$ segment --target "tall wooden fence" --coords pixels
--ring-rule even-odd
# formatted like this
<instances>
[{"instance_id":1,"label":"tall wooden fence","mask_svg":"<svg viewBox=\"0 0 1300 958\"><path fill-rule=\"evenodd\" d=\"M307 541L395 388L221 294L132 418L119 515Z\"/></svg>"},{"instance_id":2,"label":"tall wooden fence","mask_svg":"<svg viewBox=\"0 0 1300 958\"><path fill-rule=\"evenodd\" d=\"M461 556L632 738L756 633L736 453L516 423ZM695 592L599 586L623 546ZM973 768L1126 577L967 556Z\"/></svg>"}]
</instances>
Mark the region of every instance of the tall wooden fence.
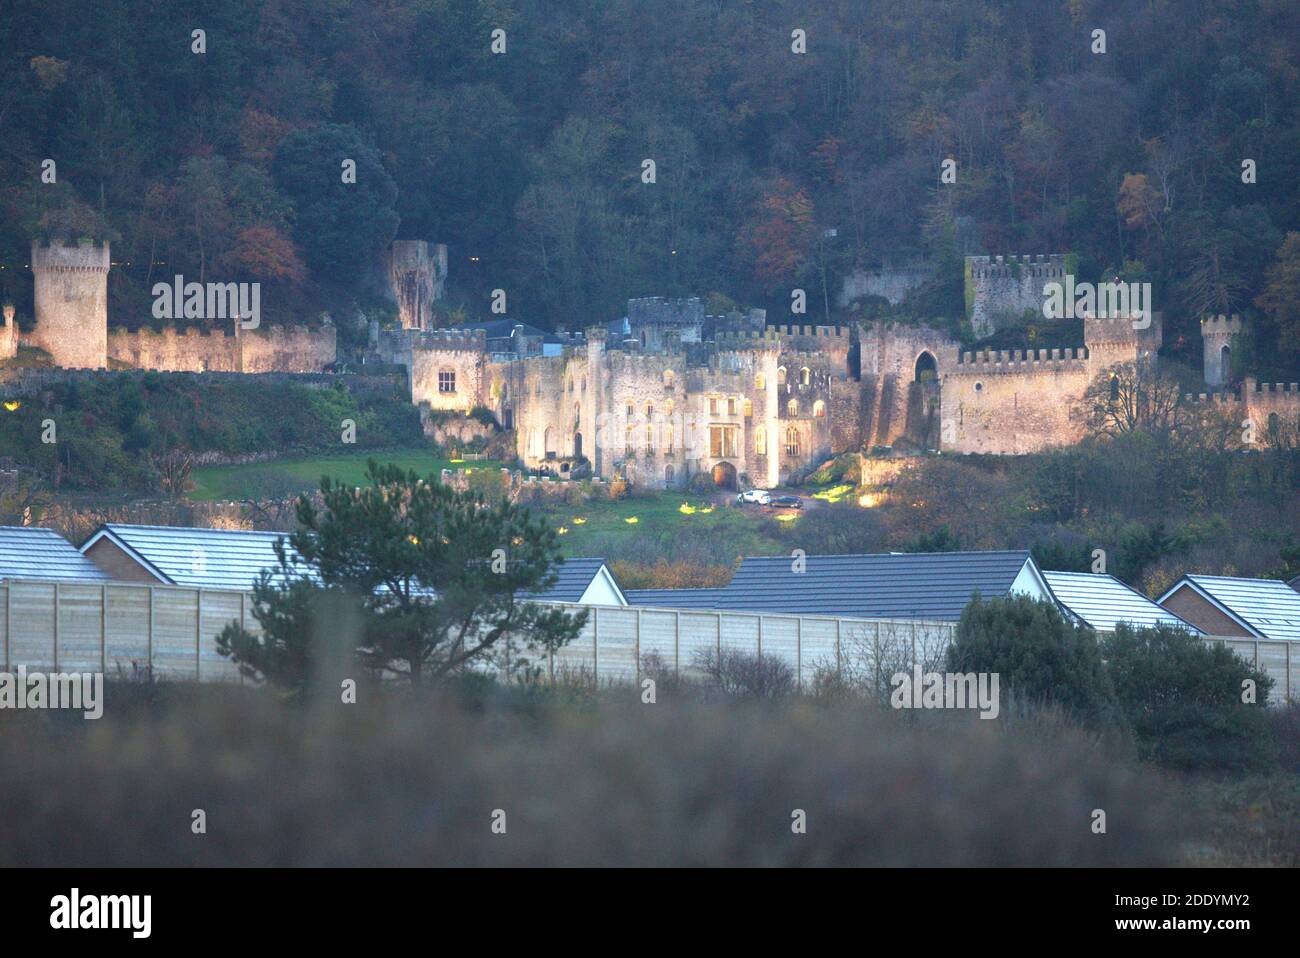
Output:
<instances>
[{"instance_id":1,"label":"tall wooden fence","mask_svg":"<svg viewBox=\"0 0 1300 958\"><path fill-rule=\"evenodd\" d=\"M919 662L926 670L938 668L955 630L955 622L875 619L659 608L590 606L587 623L577 640L536 664L550 675L583 674L600 681L635 681L652 665L686 676L698 676L709 660L731 650L788 662L800 687L806 687L821 672L836 672L860 683L886 689L890 676ZM257 632L252 596L242 592L128 583L83 584L32 580L0 581L0 628L5 672L24 664L29 671L103 672L108 676L151 670L158 677L206 681L241 681L237 668L217 652L216 637L229 622L236 621ZM1211 636L1206 641L1222 643L1275 679L1274 702L1300 699L1300 653L1287 642ZM496 665L506 667L520 652L506 648ZM559 604L577 611L583 606Z\"/></svg>"}]
</instances>

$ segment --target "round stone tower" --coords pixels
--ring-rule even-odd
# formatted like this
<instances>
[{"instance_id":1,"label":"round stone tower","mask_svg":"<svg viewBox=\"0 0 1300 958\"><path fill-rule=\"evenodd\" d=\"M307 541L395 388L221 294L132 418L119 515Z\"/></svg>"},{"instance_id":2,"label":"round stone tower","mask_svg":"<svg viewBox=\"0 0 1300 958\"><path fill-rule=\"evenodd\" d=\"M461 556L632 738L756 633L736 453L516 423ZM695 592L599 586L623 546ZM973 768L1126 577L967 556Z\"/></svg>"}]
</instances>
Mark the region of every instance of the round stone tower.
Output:
<instances>
[{"instance_id":1,"label":"round stone tower","mask_svg":"<svg viewBox=\"0 0 1300 958\"><path fill-rule=\"evenodd\" d=\"M1203 360L1204 378L1207 385L1213 387L1225 385L1231 377L1231 349L1233 337L1242 332L1243 324L1239 317L1235 316L1229 318L1221 315L1216 317L1202 319L1200 324L1203 343Z\"/></svg>"},{"instance_id":2,"label":"round stone tower","mask_svg":"<svg viewBox=\"0 0 1300 958\"><path fill-rule=\"evenodd\" d=\"M35 328L28 341L49 353L57 366L73 368L101 368L107 365L107 277L110 267L110 246L106 241L100 247L89 243L73 246L32 244L31 267L34 274Z\"/></svg>"}]
</instances>

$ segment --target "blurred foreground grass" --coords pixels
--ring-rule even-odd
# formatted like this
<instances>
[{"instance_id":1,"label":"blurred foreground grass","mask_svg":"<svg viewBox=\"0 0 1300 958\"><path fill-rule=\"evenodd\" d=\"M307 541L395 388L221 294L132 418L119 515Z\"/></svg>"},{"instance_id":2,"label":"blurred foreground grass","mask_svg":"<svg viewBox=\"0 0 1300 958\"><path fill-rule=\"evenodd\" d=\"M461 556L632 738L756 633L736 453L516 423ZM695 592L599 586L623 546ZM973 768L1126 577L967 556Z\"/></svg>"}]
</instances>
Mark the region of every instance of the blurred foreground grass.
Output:
<instances>
[{"instance_id":1,"label":"blurred foreground grass","mask_svg":"<svg viewBox=\"0 0 1300 958\"><path fill-rule=\"evenodd\" d=\"M1172 864L1208 835L1207 826L1155 772L1114 759L1104 744L1050 716L982 721L971 714L897 713L860 703L799 699L776 702L675 700L674 689L660 687L658 704L643 705L634 687L570 696L557 691L435 695L360 689L357 705L323 697L308 706L289 705L268 691L243 688L110 685L104 718L92 722L70 714L0 712L0 769L5 785L5 813L0 818L0 866L279 865L578 865L1107 866ZM195 808L206 812L206 835L190 831ZM1092 832L1094 808L1106 812L1106 834ZM791 832L795 809L806 813L806 835ZM490 830L496 809L505 812L506 834Z\"/></svg>"}]
</instances>

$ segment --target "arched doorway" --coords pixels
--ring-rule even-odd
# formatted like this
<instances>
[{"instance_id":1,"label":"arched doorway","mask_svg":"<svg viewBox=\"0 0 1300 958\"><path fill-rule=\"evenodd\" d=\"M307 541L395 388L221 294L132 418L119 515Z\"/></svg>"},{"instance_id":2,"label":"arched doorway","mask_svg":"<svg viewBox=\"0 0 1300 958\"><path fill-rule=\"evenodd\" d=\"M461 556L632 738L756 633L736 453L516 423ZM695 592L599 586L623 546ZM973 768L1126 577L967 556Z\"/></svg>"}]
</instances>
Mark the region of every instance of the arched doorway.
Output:
<instances>
[{"instance_id":1,"label":"arched doorway","mask_svg":"<svg viewBox=\"0 0 1300 958\"><path fill-rule=\"evenodd\" d=\"M583 457L582 444L582 434L579 432L575 432L573 444L573 454L575 459L579 459Z\"/></svg>"},{"instance_id":2,"label":"arched doorway","mask_svg":"<svg viewBox=\"0 0 1300 958\"><path fill-rule=\"evenodd\" d=\"M923 351L916 360L915 369L915 382L927 382L937 380L937 363L934 356L928 351Z\"/></svg>"},{"instance_id":3,"label":"arched doorway","mask_svg":"<svg viewBox=\"0 0 1300 958\"><path fill-rule=\"evenodd\" d=\"M723 461L715 464L712 470L712 477L714 482L718 487L728 489L735 489L737 484L737 473L734 465L729 462Z\"/></svg>"}]
</instances>

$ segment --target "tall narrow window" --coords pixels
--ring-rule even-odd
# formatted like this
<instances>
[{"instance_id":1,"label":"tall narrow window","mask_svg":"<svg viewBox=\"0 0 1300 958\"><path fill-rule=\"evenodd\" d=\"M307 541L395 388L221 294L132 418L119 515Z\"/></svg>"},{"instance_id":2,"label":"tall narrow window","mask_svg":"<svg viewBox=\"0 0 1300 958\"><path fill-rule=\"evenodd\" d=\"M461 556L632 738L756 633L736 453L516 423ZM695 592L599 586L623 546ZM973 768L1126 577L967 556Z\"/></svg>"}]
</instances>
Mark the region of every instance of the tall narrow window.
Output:
<instances>
[{"instance_id":1,"label":"tall narrow window","mask_svg":"<svg viewBox=\"0 0 1300 958\"><path fill-rule=\"evenodd\" d=\"M800 436L797 429L792 427L787 429L786 434L786 454L792 457L800 455Z\"/></svg>"},{"instance_id":2,"label":"tall narrow window","mask_svg":"<svg viewBox=\"0 0 1300 958\"><path fill-rule=\"evenodd\" d=\"M767 455L767 431L765 426L760 426L755 435L755 450L757 455Z\"/></svg>"}]
</instances>

